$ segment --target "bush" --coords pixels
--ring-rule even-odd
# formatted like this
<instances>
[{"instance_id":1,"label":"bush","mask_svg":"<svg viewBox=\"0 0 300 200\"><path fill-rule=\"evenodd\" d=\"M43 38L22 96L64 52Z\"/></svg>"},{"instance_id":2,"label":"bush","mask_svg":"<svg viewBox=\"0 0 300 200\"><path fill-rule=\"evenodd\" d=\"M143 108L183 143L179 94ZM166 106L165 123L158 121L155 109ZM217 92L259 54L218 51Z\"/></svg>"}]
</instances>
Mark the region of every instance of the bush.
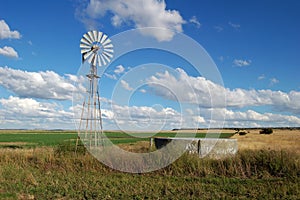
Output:
<instances>
[{"instance_id":1,"label":"bush","mask_svg":"<svg viewBox=\"0 0 300 200\"><path fill-rule=\"evenodd\" d=\"M237 131L234 133L237 134L238 134L242 136L243 135L247 135L245 134L249 133L249 131L238 129L240 128L237 128L233 130Z\"/></svg>"},{"instance_id":2,"label":"bush","mask_svg":"<svg viewBox=\"0 0 300 200\"><path fill-rule=\"evenodd\" d=\"M240 136L245 135L248 133L246 131L242 131L238 133L240 134L238 135L242 135Z\"/></svg>"},{"instance_id":3,"label":"bush","mask_svg":"<svg viewBox=\"0 0 300 200\"><path fill-rule=\"evenodd\" d=\"M273 133L273 129L271 128L263 128L260 132L260 134L272 134Z\"/></svg>"}]
</instances>

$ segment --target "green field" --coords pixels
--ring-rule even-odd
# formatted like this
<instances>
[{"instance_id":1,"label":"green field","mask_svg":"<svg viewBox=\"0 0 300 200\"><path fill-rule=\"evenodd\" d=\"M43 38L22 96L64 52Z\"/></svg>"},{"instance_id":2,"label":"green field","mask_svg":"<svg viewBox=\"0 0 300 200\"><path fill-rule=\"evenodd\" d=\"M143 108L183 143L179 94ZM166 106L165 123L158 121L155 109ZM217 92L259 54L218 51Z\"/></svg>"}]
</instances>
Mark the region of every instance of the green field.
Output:
<instances>
[{"instance_id":1,"label":"green field","mask_svg":"<svg viewBox=\"0 0 300 200\"><path fill-rule=\"evenodd\" d=\"M15 131L4 130L6 131L0 131L0 147L10 147L14 148L23 147L51 146L55 146L62 143L69 141L71 142L75 142L78 134L74 131L31 131L23 130L19 131L13 130ZM105 136L107 136L114 144L127 143L134 143L140 141L149 141L149 137L175 137L177 132L163 132L153 135L153 133L135 133L127 134L123 132L104 132ZM181 133L180 136L183 137L191 137L202 138L207 137L216 138L220 137L221 138L227 138L233 135L230 133L224 133L220 134L212 133L207 134L205 133L196 133L198 134L190 133Z\"/></svg>"}]
</instances>

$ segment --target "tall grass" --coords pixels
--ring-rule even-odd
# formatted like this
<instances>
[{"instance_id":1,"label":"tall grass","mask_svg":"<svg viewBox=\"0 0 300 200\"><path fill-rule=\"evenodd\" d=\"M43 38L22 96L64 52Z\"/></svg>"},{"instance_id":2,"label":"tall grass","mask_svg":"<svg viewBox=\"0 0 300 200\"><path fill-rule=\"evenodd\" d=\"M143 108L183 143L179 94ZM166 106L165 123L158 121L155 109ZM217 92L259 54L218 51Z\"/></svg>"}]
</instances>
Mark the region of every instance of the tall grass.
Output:
<instances>
[{"instance_id":1,"label":"tall grass","mask_svg":"<svg viewBox=\"0 0 300 200\"><path fill-rule=\"evenodd\" d=\"M5 149L0 149L0 199L28 199L32 198L41 199L145 199L168 199L173 198L186 199L277 199L285 198L290 199L297 199L300 195L300 156L292 152L264 150L254 151L241 151L235 156L224 159L214 160L206 158L200 159L194 155L185 154L169 166L154 172L143 174L129 174L116 171L99 162L83 149L74 154L74 148L65 144L54 148L49 147L17 150Z\"/></svg>"},{"instance_id":2,"label":"tall grass","mask_svg":"<svg viewBox=\"0 0 300 200\"><path fill-rule=\"evenodd\" d=\"M166 173L172 175L182 175L204 177L210 176L223 177L254 178L262 178L279 177L292 178L300 176L300 156L292 152L283 151L265 150L245 150L241 151L235 156L224 159L217 160L206 158L200 159L195 155L191 155L185 154L179 159L171 165L161 170L161 173Z\"/></svg>"},{"instance_id":3,"label":"tall grass","mask_svg":"<svg viewBox=\"0 0 300 200\"><path fill-rule=\"evenodd\" d=\"M169 166L151 173L164 175L183 176L211 177L213 176L217 177L224 176L228 177L251 178L258 178L278 177L291 178L300 176L300 155L287 151L261 150L243 150L234 156L223 159L213 159L207 158L199 159L198 155L185 154ZM73 143L64 143L53 149L49 147L16 150L12 149L1 149L0 154L0 166L9 165L19 166L24 168L28 167L32 167L40 169L49 169L53 170L62 169L71 172L82 170L96 171L103 170L103 172L114 171L99 162L87 152L83 146L79 145L76 155Z\"/></svg>"}]
</instances>

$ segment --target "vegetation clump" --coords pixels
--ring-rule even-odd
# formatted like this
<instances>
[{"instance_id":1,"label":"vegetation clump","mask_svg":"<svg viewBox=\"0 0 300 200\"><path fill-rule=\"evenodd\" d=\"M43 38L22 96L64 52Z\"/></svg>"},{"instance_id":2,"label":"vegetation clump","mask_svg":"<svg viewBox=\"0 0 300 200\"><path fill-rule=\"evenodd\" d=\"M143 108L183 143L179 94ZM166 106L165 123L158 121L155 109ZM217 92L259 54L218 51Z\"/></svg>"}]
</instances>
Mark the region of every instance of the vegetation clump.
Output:
<instances>
[{"instance_id":1,"label":"vegetation clump","mask_svg":"<svg viewBox=\"0 0 300 200\"><path fill-rule=\"evenodd\" d=\"M273 129L271 128L263 128L260 132L260 134L272 134L273 133Z\"/></svg>"},{"instance_id":2,"label":"vegetation clump","mask_svg":"<svg viewBox=\"0 0 300 200\"><path fill-rule=\"evenodd\" d=\"M233 130L237 131L234 133L237 134L238 134L242 136L247 134L248 132L249 134L249 131L243 130L239 129L241 128L237 128Z\"/></svg>"}]
</instances>

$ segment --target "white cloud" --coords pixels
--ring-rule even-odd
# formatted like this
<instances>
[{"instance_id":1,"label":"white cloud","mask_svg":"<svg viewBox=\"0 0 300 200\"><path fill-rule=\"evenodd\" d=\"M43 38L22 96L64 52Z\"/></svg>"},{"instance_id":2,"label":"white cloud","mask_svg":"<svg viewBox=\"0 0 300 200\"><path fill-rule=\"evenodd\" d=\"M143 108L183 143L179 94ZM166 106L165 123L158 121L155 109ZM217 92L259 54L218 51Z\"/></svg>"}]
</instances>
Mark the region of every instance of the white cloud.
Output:
<instances>
[{"instance_id":1,"label":"white cloud","mask_svg":"<svg viewBox=\"0 0 300 200\"><path fill-rule=\"evenodd\" d=\"M198 28L202 27L201 26L201 24L198 20L196 16L192 16L192 18L190 18L189 22L193 24Z\"/></svg>"},{"instance_id":2,"label":"white cloud","mask_svg":"<svg viewBox=\"0 0 300 200\"><path fill-rule=\"evenodd\" d=\"M266 78L264 74L261 75L256 79L261 80L262 80Z\"/></svg>"},{"instance_id":3,"label":"white cloud","mask_svg":"<svg viewBox=\"0 0 300 200\"><path fill-rule=\"evenodd\" d=\"M112 14L111 21L112 25L117 27L123 24L132 25L136 28L153 27L160 27L165 29L160 30L146 31L141 30L141 33L145 35L155 37L159 41L167 41L171 40L176 32L182 32L182 26L185 22L179 12L175 10L166 10L166 4L164 0L90 0L86 8L82 10L77 12L80 17L81 21L88 27L95 25L95 21L104 16L108 13Z\"/></svg>"},{"instance_id":4,"label":"white cloud","mask_svg":"<svg viewBox=\"0 0 300 200\"><path fill-rule=\"evenodd\" d=\"M157 130L163 128L163 129L184 128L182 127L189 128L208 127L209 125L212 127L221 127L224 121L223 122L225 116L225 127L254 127L277 126L285 127L288 126L300 126L300 118L296 116L270 113L271 112L261 113L253 110L241 111L236 111L224 108L202 108L200 112L189 108L185 109L183 113L181 113L169 107L161 107L158 109L154 107L144 106L124 106L113 104L104 109L105 115L103 113L105 127L118 128L126 130ZM211 113L215 114L213 120L211 118Z\"/></svg>"},{"instance_id":5,"label":"white cloud","mask_svg":"<svg viewBox=\"0 0 300 200\"><path fill-rule=\"evenodd\" d=\"M123 73L125 70L125 69L122 65L118 65L114 71L114 73L119 74Z\"/></svg>"},{"instance_id":6,"label":"white cloud","mask_svg":"<svg viewBox=\"0 0 300 200\"><path fill-rule=\"evenodd\" d=\"M19 39L21 38L21 34L17 31L16 30L12 31L8 25L4 20L0 20L0 39Z\"/></svg>"},{"instance_id":7,"label":"white cloud","mask_svg":"<svg viewBox=\"0 0 300 200\"><path fill-rule=\"evenodd\" d=\"M252 61L250 60L244 60L238 59L234 59L233 64L236 66L240 67L249 66L250 65Z\"/></svg>"},{"instance_id":8,"label":"white cloud","mask_svg":"<svg viewBox=\"0 0 300 200\"><path fill-rule=\"evenodd\" d=\"M175 128L190 127L199 127L200 124L204 124L205 120L203 117L194 115L188 115L180 113L172 108L168 107L162 107L158 108L146 106L122 106L113 104L109 113L107 110L104 112L108 112L110 116L114 116L109 120L104 121L108 127L110 123L116 123L117 127L126 130L146 130L151 131L171 129Z\"/></svg>"},{"instance_id":9,"label":"white cloud","mask_svg":"<svg viewBox=\"0 0 300 200\"><path fill-rule=\"evenodd\" d=\"M220 26L214 26L214 30L215 28L217 32L220 32L224 30L224 28Z\"/></svg>"},{"instance_id":10,"label":"white cloud","mask_svg":"<svg viewBox=\"0 0 300 200\"><path fill-rule=\"evenodd\" d=\"M158 73L154 76L149 77L147 81L148 86L155 92L155 94L164 98L176 101L190 103L199 105L201 107L207 108L212 107L225 107L225 106L240 108L250 106L263 106L267 105L272 107L277 110L291 112L300 114L300 91L291 91L287 93L281 91L263 90L249 90L238 88L231 90L215 83L202 77L194 77L187 75L183 69L177 68L177 76L169 74L167 71L163 73ZM226 106L222 100L224 94L226 97ZM213 101L213 106L212 105L212 99Z\"/></svg>"},{"instance_id":11,"label":"white cloud","mask_svg":"<svg viewBox=\"0 0 300 200\"><path fill-rule=\"evenodd\" d=\"M241 27L240 24L235 24L231 22L228 23L228 24L235 29L239 29Z\"/></svg>"},{"instance_id":12,"label":"white cloud","mask_svg":"<svg viewBox=\"0 0 300 200\"><path fill-rule=\"evenodd\" d=\"M138 90L142 93L145 93L148 92L144 89L143 89Z\"/></svg>"},{"instance_id":13,"label":"white cloud","mask_svg":"<svg viewBox=\"0 0 300 200\"><path fill-rule=\"evenodd\" d=\"M57 128L74 128L72 119L73 117L73 112L63 110L61 105L53 102L52 103L46 102L40 102L31 98L22 98L11 96L7 99L3 98L0 99L0 118L4 119L0 123L1 127L10 128L46 128L50 129Z\"/></svg>"},{"instance_id":14,"label":"white cloud","mask_svg":"<svg viewBox=\"0 0 300 200\"><path fill-rule=\"evenodd\" d=\"M59 100L72 99L72 92L83 88L79 87L75 87L71 82L75 78L67 74L66 77L58 75L58 74L52 71L30 72L20 70L16 70L11 68L5 67L0 67L0 85L5 88L13 92L21 97L26 97L46 99L55 99Z\"/></svg>"},{"instance_id":15,"label":"white cloud","mask_svg":"<svg viewBox=\"0 0 300 200\"><path fill-rule=\"evenodd\" d=\"M115 74L112 74L104 73L105 76L113 80L117 80L117 78Z\"/></svg>"},{"instance_id":16,"label":"white cloud","mask_svg":"<svg viewBox=\"0 0 300 200\"><path fill-rule=\"evenodd\" d=\"M225 109L224 108L222 109L213 109L214 114L216 114L217 118L215 119L219 120L223 120L223 119L225 115L225 123L227 127L255 127L276 126L284 127L291 126L299 126L300 124L300 118L295 116L289 115L276 114L267 112L265 113L260 113L253 110L248 110L244 112ZM205 114L206 117L210 116L211 110L208 109Z\"/></svg>"},{"instance_id":17,"label":"white cloud","mask_svg":"<svg viewBox=\"0 0 300 200\"><path fill-rule=\"evenodd\" d=\"M270 85L272 86L280 82L279 81L279 80L275 78L271 78L270 81Z\"/></svg>"},{"instance_id":18,"label":"white cloud","mask_svg":"<svg viewBox=\"0 0 300 200\"><path fill-rule=\"evenodd\" d=\"M120 82L122 87L126 90L131 91L134 89L131 87L130 87L129 83L124 80L121 80Z\"/></svg>"},{"instance_id":19,"label":"white cloud","mask_svg":"<svg viewBox=\"0 0 300 200\"><path fill-rule=\"evenodd\" d=\"M18 54L15 50L14 48L6 46L2 47L4 48L0 48L0 55L6 56L7 57L18 58Z\"/></svg>"}]
</instances>

